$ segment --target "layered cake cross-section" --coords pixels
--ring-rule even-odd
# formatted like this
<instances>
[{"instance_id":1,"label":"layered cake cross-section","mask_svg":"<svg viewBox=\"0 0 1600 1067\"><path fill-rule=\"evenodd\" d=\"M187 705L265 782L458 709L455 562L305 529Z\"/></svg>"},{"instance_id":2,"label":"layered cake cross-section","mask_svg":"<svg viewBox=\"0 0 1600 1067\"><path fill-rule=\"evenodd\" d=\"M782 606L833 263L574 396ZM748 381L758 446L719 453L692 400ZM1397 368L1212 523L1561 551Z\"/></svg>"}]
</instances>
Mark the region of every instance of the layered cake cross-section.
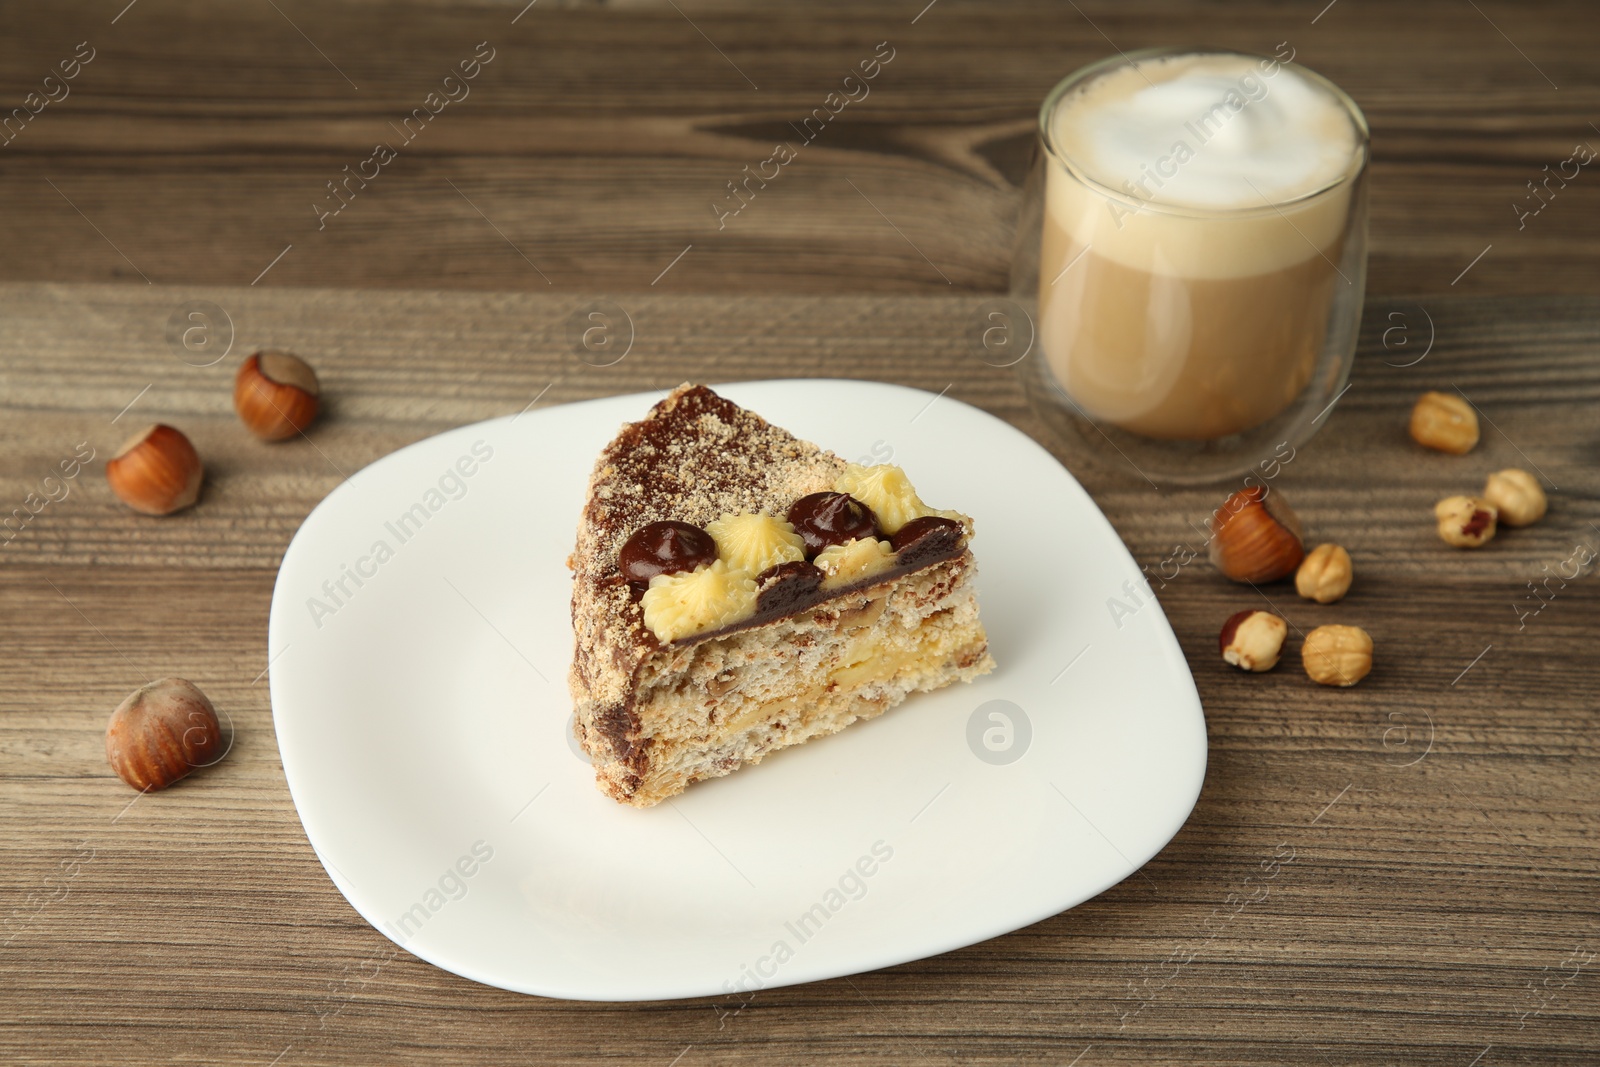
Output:
<instances>
[{"instance_id":1,"label":"layered cake cross-section","mask_svg":"<svg viewBox=\"0 0 1600 1067\"><path fill-rule=\"evenodd\" d=\"M970 517L925 506L900 467L858 466L797 437L700 385L682 385L618 434L595 463L572 557L575 653L570 675L576 737L593 761L600 789L620 802L643 808L784 749L881 714L912 694L975 678L995 667L978 613Z\"/></svg>"}]
</instances>

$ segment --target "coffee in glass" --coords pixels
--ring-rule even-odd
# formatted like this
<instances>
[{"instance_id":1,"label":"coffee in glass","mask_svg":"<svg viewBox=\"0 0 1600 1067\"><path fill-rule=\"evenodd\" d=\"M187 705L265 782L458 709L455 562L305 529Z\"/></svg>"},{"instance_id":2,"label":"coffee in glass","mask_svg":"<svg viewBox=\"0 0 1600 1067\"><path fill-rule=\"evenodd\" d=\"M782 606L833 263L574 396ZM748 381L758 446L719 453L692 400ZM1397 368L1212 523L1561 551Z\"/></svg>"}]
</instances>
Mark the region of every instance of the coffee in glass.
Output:
<instances>
[{"instance_id":1,"label":"coffee in glass","mask_svg":"<svg viewBox=\"0 0 1600 1067\"><path fill-rule=\"evenodd\" d=\"M1348 376L1364 289L1366 124L1358 108L1330 82L1283 59L1221 52L1166 51L1141 53L1095 65L1061 82L1041 110L1042 178L1036 207L1039 258L1022 272L1037 288L1037 355L1028 372L1036 401L1101 454L1107 444L1145 476L1168 481L1206 480L1243 470L1278 443L1303 441Z\"/></svg>"}]
</instances>

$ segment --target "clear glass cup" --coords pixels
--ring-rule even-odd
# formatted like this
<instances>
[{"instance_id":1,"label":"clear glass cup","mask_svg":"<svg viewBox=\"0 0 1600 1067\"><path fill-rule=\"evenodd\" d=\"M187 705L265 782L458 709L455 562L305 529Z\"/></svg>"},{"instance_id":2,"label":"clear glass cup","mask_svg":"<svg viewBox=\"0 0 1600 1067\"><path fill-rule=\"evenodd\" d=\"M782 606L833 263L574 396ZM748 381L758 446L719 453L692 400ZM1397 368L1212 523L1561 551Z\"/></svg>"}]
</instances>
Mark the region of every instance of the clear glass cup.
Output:
<instances>
[{"instance_id":1,"label":"clear glass cup","mask_svg":"<svg viewBox=\"0 0 1600 1067\"><path fill-rule=\"evenodd\" d=\"M1158 484L1197 484L1231 478L1300 446L1316 431L1346 385L1359 332L1366 273L1368 127L1358 106L1327 79L1295 64L1294 71L1343 109L1354 134L1345 170L1308 192L1247 207L1199 208L1174 206L1136 195L1190 157L1156 159L1118 189L1092 176L1059 143L1058 110L1064 100L1097 78L1140 63L1195 56L1254 64L1262 72L1249 85L1264 98L1287 61L1241 53L1188 49L1154 49L1108 59L1069 75L1048 94L1040 110L1038 152L1024 195L1010 295L1034 314L1034 351L1017 365L1033 406L1075 454L1091 457Z\"/></svg>"}]
</instances>

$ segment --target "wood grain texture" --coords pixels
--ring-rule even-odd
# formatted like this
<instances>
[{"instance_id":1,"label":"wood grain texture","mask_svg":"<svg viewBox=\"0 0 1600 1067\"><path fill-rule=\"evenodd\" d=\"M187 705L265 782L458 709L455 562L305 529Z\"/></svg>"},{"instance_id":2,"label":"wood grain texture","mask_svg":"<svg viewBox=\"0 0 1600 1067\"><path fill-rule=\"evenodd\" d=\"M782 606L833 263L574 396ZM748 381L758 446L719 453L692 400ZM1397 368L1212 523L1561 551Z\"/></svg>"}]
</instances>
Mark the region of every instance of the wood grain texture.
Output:
<instances>
[{"instance_id":1,"label":"wood grain texture","mask_svg":"<svg viewBox=\"0 0 1600 1067\"><path fill-rule=\"evenodd\" d=\"M1223 618L1262 599L1195 562L1158 591L1194 671L1208 718L1211 758L1199 806L1175 840L1139 873L1086 904L1009 936L889 970L755 995L629 1006L552 1002L482 988L398 952L342 900L308 846L283 783L264 679L266 618L276 566L296 525L343 477L396 448L446 428L539 405L676 384L796 374L900 381L983 407L1047 441L1092 491L1140 563L1156 568L1180 543L1198 547L1217 489L1154 494L1138 478L1084 464L1045 438L1011 371L987 367L966 340L984 297L894 294L755 296L350 291L16 284L0 286L0 500L20 502L82 441L99 456L0 551L6 612L0 623L0 1057L12 1062L330 1063L1025 1063L1396 1064L1592 1064L1600 1037L1600 876L1594 640L1600 609L1593 563L1521 621L1514 606L1579 544L1600 550L1600 449L1592 412L1600 392L1600 301L1581 297L1373 299L1350 393L1277 479L1313 536L1350 547L1359 578L1342 604L1309 606L1282 583L1264 591L1300 630L1331 620L1366 626L1378 645L1375 673L1348 692L1312 686L1292 658L1270 676L1243 676L1220 662L1213 641ZM236 742L226 761L167 792L137 799L105 766L102 736L109 710L139 681L173 672L193 679L232 720ZM166 521L134 516L109 496L100 463L126 431L158 418L189 431L209 465L201 505ZM310 357L326 385L327 415L305 441L259 445L234 424L227 388L240 357L267 343ZM1549 517L1471 554L1445 548L1432 533L1431 502L1507 465L1536 466L1555 485ZM1461 459L1422 452L1403 433L1409 402L1426 388L1462 389L1492 421L1477 452ZM578 358L567 321L607 298L634 322L634 347L619 364L598 369ZM168 317L200 299L224 308L235 327L234 350L213 367L166 340ZM1382 338L1397 316L1419 328L1425 308L1437 338L1421 363ZM884 412L884 440L914 412ZM1041 549L1072 534L1041 529Z\"/></svg>"},{"instance_id":2,"label":"wood grain texture","mask_svg":"<svg viewBox=\"0 0 1600 1067\"><path fill-rule=\"evenodd\" d=\"M6 8L0 49L0 399L0 662L0 1060L22 1063L851 1063L1592 1065L1600 1042L1596 566L1550 581L1580 546L1600 551L1599 180L1586 168L1520 227L1512 206L1581 140L1600 146L1599 23L1583 2L972 2L764 5L742 0L206 4L196 0L69 0ZM1291 660L1262 678L1236 674L1214 652L1221 619L1261 600L1196 561L1157 590L1195 673L1208 718L1211 760L1199 806L1177 838L1140 872L1088 903L1007 937L885 971L754 995L628 1006L540 1001L477 986L399 952L345 903L309 848L283 782L266 693L266 617L287 540L319 499L364 464L443 429L540 405L678 384L791 375L882 378L974 403L1046 441L1090 489L1142 566L1200 550L1217 489L1154 494L1137 476L1084 464L1047 436L1010 372L987 365L968 338L1006 279L1037 101L1060 76L1115 49L1197 41L1270 53L1281 40L1356 96L1373 124L1371 294L1353 388L1276 481L1318 539L1348 545L1359 577L1344 603L1317 608L1278 584L1265 592L1299 630L1330 621L1363 624L1377 640L1378 668L1353 691L1314 688ZM127 690L169 672L194 679L233 724L228 759L165 794L136 798L105 765L102 729ZM201 505L165 521L131 514L109 495L102 463L125 436L156 418L181 426L207 460ZM228 400L236 362L267 344L302 352L323 376L327 413L307 439L261 446L237 427ZM1507 465L1537 468L1555 489L1548 518L1468 555L1433 537L1430 504ZM721 229L710 207L884 40L896 53L873 84ZM447 106L321 229L312 204L373 151L484 40L495 50L465 100ZM1492 421L1477 452L1459 460L1415 449L1402 429L1411 398L1427 388L1461 389ZM62 98L14 129L2 123L83 40L96 50ZM596 308L633 344L620 364L592 366L572 332ZM205 347L172 340L208 302ZM45 477L89 449L96 457L63 486Z\"/></svg>"},{"instance_id":3,"label":"wood grain texture","mask_svg":"<svg viewBox=\"0 0 1600 1067\"><path fill-rule=\"evenodd\" d=\"M247 284L269 268L260 285L569 291L892 292L1000 291L1005 289L1015 211L1039 100L1065 74L1114 50L1193 41L1270 53L1285 41L1300 61L1333 77L1363 105L1372 125L1372 283L1377 292L1594 293L1600 280L1600 181L1589 171L1545 187L1549 204L1521 221L1512 204L1538 206L1526 183L1543 181L1584 140L1600 148L1599 24L1588 4L1431 1L1391 4L1284 2L1053 2L758 5L744 2L603 4L280 2L259 5L143 0L119 15L103 0L68 0L10 8L0 40L0 115L9 115L82 40L96 51L61 101L45 107L0 147L0 280ZM734 218L720 222L711 205L772 152L881 41L894 53L861 101L846 108ZM460 102L446 105L408 142L401 124L482 41L494 54ZM380 141L399 153L330 220L328 185L359 169Z\"/></svg>"}]
</instances>

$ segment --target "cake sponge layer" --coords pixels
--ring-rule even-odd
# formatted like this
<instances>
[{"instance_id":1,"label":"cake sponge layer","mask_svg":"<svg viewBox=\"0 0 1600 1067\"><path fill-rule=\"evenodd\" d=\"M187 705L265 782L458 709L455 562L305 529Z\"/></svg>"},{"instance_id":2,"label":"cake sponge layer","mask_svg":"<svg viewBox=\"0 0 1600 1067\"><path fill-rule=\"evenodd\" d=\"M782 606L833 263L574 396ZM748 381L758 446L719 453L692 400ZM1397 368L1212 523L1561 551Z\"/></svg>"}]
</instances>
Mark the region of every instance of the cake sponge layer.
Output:
<instances>
[{"instance_id":1,"label":"cake sponge layer","mask_svg":"<svg viewBox=\"0 0 1600 1067\"><path fill-rule=\"evenodd\" d=\"M664 646L639 666L631 708L580 707L575 721L579 739L594 760L600 787L615 799L639 807L651 806L701 780L722 776L782 748L839 731L855 721L876 717L911 694L974 678L994 668L976 606L971 552L962 555L910 574L842 596L804 614L684 647Z\"/></svg>"},{"instance_id":2,"label":"cake sponge layer","mask_svg":"<svg viewBox=\"0 0 1600 1067\"><path fill-rule=\"evenodd\" d=\"M569 681L575 704L575 734L594 764L600 789L619 801L644 808L680 792L695 781L722 775L773 752L880 714L912 693L975 677L993 668L973 589L972 519L954 512L929 511L897 468L857 468L701 386L684 384L653 406L645 419L624 426L596 460L572 558L574 649ZM716 532L717 559L672 573L691 578L751 555L765 565L774 538L740 541L766 517L769 534L806 497L847 492L870 513L873 536L819 537L806 548L807 561L790 559L766 570L753 612L706 631L689 624L658 629L645 622L662 575L647 589L623 571L621 553L632 537L659 521Z\"/></svg>"}]
</instances>

